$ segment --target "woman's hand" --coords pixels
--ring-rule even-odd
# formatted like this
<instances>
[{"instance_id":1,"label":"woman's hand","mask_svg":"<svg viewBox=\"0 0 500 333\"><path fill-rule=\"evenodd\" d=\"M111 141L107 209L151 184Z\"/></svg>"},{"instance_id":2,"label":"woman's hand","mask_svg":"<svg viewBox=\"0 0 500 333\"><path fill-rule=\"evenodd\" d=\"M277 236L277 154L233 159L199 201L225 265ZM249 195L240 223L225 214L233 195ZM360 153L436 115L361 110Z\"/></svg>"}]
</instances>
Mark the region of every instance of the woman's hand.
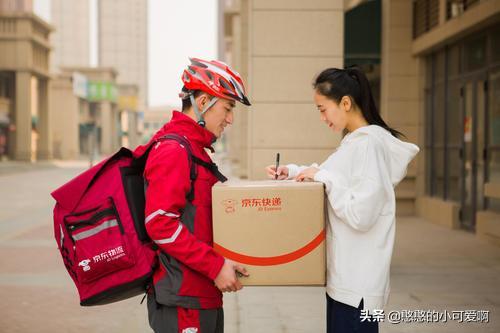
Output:
<instances>
[{"instance_id":1,"label":"woman's hand","mask_svg":"<svg viewBox=\"0 0 500 333\"><path fill-rule=\"evenodd\" d=\"M315 167L309 167L298 174L295 178L295 180L299 182L308 181L313 181L314 179L315 174L319 171L319 169Z\"/></svg>"},{"instance_id":2,"label":"woman's hand","mask_svg":"<svg viewBox=\"0 0 500 333\"><path fill-rule=\"evenodd\" d=\"M269 178L273 179L284 180L288 178L289 172L288 168L285 166L279 166L277 172L276 171L276 167L275 165L271 165L266 167L266 174L267 174ZM276 179L276 175L277 173L278 177Z\"/></svg>"}]
</instances>

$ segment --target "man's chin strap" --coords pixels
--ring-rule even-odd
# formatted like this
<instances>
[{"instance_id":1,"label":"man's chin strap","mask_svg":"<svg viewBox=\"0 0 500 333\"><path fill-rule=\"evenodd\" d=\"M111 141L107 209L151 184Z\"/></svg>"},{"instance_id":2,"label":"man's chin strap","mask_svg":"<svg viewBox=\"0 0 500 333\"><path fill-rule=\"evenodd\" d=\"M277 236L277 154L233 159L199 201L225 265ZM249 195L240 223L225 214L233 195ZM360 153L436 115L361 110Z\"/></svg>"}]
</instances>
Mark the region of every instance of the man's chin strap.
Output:
<instances>
[{"instance_id":1,"label":"man's chin strap","mask_svg":"<svg viewBox=\"0 0 500 333\"><path fill-rule=\"evenodd\" d=\"M197 121L200 126L205 127L206 124L204 120L203 116L209 109L211 107L217 102L218 98L219 97L213 97L210 101L204 108L201 113L199 111L193 95L191 94L189 97L194 110L195 114L197 118Z\"/></svg>"}]
</instances>

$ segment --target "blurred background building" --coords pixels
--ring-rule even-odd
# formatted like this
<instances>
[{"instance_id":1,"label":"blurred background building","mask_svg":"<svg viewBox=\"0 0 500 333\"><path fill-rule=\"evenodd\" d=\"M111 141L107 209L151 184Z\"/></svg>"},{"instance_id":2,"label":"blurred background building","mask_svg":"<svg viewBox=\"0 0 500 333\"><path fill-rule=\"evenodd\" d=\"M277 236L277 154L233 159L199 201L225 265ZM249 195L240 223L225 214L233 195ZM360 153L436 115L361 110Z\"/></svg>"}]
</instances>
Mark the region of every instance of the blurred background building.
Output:
<instances>
[{"instance_id":1,"label":"blurred background building","mask_svg":"<svg viewBox=\"0 0 500 333\"><path fill-rule=\"evenodd\" d=\"M126 99L122 98L118 104L122 125L122 143L130 147L136 146L140 141L140 135L137 131L139 119L143 116L139 114L145 111L148 104L148 1L142 0L99 0L97 4L98 28L98 65L106 67L113 67L118 71L117 82L122 87L120 91L124 92L123 86L136 85L135 96L132 90L127 89Z\"/></svg>"},{"instance_id":2,"label":"blurred background building","mask_svg":"<svg viewBox=\"0 0 500 333\"><path fill-rule=\"evenodd\" d=\"M262 167L273 163L276 152L280 152L283 161L307 164L324 160L340 142L340 136L334 138L322 125L312 103L312 79L323 69L357 64L367 73L384 119L406 135L406 140L417 143L422 151L409 168L407 177L396 189L399 215L420 215L438 224L471 230L493 242L500 243L500 0L327 0L303 1L224 0L224 18L221 23L225 44L225 59L237 68L246 80L253 105L250 112L240 107L228 141L229 157L236 167L235 173L244 178L263 178Z\"/></svg>"},{"instance_id":3,"label":"blurred background building","mask_svg":"<svg viewBox=\"0 0 500 333\"><path fill-rule=\"evenodd\" d=\"M147 2L121 2L119 7L116 2L102 0L98 2L97 15L100 19L97 25L97 32L99 43L99 55L97 64L91 64L91 1L87 0L64 1L60 0L50 0L50 21L54 29L51 35L52 52L50 70L53 76L52 94L57 102L52 104L53 117L52 132L52 151L55 158L69 159L90 155L109 154L120 145L135 146L141 141L138 129L139 113L144 110L148 86L144 83L147 79ZM18 1L17 7L27 12L32 12L31 2L24 6L22 1ZM11 7L17 1L8 1ZM109 15L117 12L122 15Z\"/></svg>"},{"instance_id":4,"label":"blurred background building","mask_svg":"<svg viewBox=\"0 0 500 333\"><path fill-rule=\"evenodd\" d=\"M142 122L142 144L147 143L152 136L167 122L171 120L172 114L172 110L175 110L176 108L166 105L164 106L149 107L144 113L144 118Z\"/></svg>"},{"instance_id":5,"label":"blurred background building","mask_svg":"<svg viewBox=\"0 0 500 333\"><path fill-rule=\"evenodd\" d=\"M138 98L138 106L142 111L148 104L148 32L147 28L148 20L148 8L147 1L141 0L98 0L98 62L100 66L110 66L115 67L118 71L117 83L122 84L133 84L137 85L139 89Z\"/></svg>"},{"instance_id":6,"label":"blurred background building","mask_svg":"<svg viewBox=\"0 0 500 333\"><path fill-rule=\"evenodd\" d=\"M90 32L90 2L87 0L75 0L71 1L59 0L51 0L51 15L50 19L51 23L56 29L51 35L51 39L53 50L51 57L51 68L53 72L58 73L61 67L75 66L78 67L90 67Z\"/></svg>"},{"instance_id":7,"label":"blurred background building","mask_svg":"<svg viewBox=\"0 0 500 333\"><path fill-rule=\"evenodd\" d=\"M50 81L49 56L51 48L49 39L49 35L53 31L53 27L32 13L32 1L0 0L0 161L8 157L19 160L32 160L38 158L44 159L52 157L52 148L50 114Z\"/></svg>"},{"instance_id":8,"label":"blurred background building","mask_svg":"<svg viewBox=\"0 0 500 333\"><path fill-rule=\"evenodd\" d=\"M407 140L419 144L421 152L409 168L406 179L396 189L399 215L420 215L430 221L450 227L470 230L500 245L500 0L218 0L219 11L207 14L219 17L218 43L219 57L235 67L245 79L252 104L251 109L238 105L234 124L219 147L225 149L235 176L252 179L264 178L263 167L274 162L276 153L280 152L283 163L292 162L307 164L324 160L340 142L320 121L312 101L312 80L324 68L358 65L367 73L382 114L389 124L404 133ZM66 159L110 153L122 144L132 147L147 140L171 115L171 107L150 107L148 101L148 1L134 0L96 0L96 15L97 64L89 59L89 42L92 38L92 3L87 0L52 0L50 23L32 13L33 1L0 0L0 158L27 160L53 157Z\"/></svg>"}]
</instances>

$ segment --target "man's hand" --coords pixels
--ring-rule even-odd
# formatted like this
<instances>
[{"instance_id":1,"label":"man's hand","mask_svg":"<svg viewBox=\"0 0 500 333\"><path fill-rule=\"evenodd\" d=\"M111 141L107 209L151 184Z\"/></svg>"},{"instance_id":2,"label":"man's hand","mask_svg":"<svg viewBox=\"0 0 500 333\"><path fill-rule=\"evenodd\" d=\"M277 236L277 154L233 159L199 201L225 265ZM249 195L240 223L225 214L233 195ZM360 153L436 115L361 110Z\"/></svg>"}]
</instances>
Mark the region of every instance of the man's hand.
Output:
<instances>
[{"instance_id":1,"label":"man's hand","mask_svg":"<svg viewBox=\"0 0 500 333\"><path fill-rule=\"evenodd\" d=\"M277 171L275 165L270 165L265 168L265 169L267 176L271 179L276 179L276 175L278 176L277 179L280 180L284 180L288 178L289 172L288 168L285 166L279 166Z\"/></svg>"},{"instance_id":2,"label":"man's hand","mask_svg":"<svg viewBox=\"0 0 500 333\"><path fill-rule=\"evenodd\" d=\"M236 271L240 273L244 276L248 277L249 275L246 269L242 266L228 259L225 259L224 265L214 281L218 289L222 292L235 292L243 288L236 275Z\"/></svg>"}]
</instances>

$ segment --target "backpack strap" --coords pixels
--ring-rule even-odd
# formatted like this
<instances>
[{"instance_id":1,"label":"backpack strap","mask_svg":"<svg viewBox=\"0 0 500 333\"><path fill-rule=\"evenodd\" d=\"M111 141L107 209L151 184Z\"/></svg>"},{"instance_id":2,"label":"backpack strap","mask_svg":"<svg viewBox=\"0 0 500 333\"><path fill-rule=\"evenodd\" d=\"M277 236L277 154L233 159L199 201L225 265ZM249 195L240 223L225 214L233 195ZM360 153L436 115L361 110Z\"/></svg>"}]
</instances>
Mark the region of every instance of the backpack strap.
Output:
<instances>
[{"instance_id":1,"label":"backpack strap","mask_svg":"<svg viewBox=\"0 0 500 333\"><path fill-rule=\"evenodd\" d=\"M189 202L192 202L194 199L194 182L197 177L197 170L195 164L197 164L205 168L211 172L219 181L224 182L228 180L219 170L215 163L211 163L204 161L197 157L193 155L190 143L185 137L174 133L172 133L158 138L151 143L140 157L134 159L133 164L134 167L143 168L145 167L146 161L153 146L157 143L164 140L172 140L177 142L185 148L187 152L190 166L190 177L191 187L186 197Z\"/></svg>"},{"instance_id":2,"label":"backpack strap","mask_svg":"<svg viewBox=\"0 0 500 333\"><path fill-rule=\"evenodd\" d=\"M224 182L228 180L219 170L216 164L212 162L210 163L203 160L195 156L192 152L191 146L188 140L183 136L174 133L160 137L156 142L163 140L173 140L179 143L185 148L188 153L188 157L190 166L190 173L191 189L186 197L189 202L192 202L194 199L194 182L197 177L197 170L195 164L197 164L205 168L211 172L219 181Z\"/></svg>"},{"instance_id":3,"label":"backpack strap","mask_svg":"<svg viewBox=\"0 0 500 333\"><path fill-rule=\"evenodd\" d=\"M202 160L195 156L192 156L192 158L193 162L204 167L210 171L218 180L222 182L226 182L228 179L219 171L218 167L214 162L210 163Z\"/></svg>"},{"instance_id":4,"label":"backpack strap","mask_svg":"<svg viewBox=\"0 0 500 333\"><path fill-rule=\"evenodd\" d=\"M191 203L194 199L194 182L197 177L197 170L195 165L193 162L193 155L189 141L184 137L180 135L176 134L168 134L157 139L156 142L159 142L165 140L172 140L178 142L181 146L185 148L188 154L188 159L190 167L190 180L191 186L190 190L186 196L186 199Z\"/></svg>"}]
</instances>

